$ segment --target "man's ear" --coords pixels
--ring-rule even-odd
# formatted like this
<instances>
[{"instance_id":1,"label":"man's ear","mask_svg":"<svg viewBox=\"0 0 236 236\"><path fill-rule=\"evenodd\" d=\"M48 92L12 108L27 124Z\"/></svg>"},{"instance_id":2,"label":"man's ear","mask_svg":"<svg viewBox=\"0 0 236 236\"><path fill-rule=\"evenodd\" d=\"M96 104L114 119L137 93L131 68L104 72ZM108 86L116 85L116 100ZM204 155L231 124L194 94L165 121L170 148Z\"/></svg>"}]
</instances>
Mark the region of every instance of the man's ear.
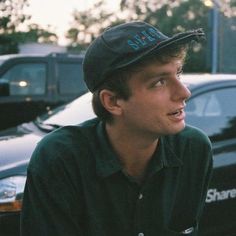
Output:
<instances>
[{"instance_id":1,"label":"man's ear","mask_svg":"<svg viewBox=\"0 0 236 236\"><path fill-rule=\"evenodd\" d=\"M122 110L119 104L119 100L114 92L111 91L106 89L102 89L104 90L101 90L99 96L100 96L100 100L106 110L110 112L111 114L116 115L120 115L122 112Z\"/></svg>"}]
</instances>

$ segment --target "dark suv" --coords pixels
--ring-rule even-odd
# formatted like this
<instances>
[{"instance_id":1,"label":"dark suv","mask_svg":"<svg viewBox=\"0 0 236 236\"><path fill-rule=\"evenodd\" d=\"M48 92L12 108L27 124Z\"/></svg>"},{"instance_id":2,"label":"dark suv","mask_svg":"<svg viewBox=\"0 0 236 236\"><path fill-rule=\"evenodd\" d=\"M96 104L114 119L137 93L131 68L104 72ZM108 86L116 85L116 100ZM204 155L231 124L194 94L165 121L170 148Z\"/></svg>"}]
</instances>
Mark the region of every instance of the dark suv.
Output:
<instances>
[{"instance_id":1,"label":"dark suv","mask_svg":"<svg viewBox=\"0 0 236 236\"><path fill-rule=\"evenodd\" d=\"M70 101L86 92L87 88L83 80L82 65L83 55L58 54L54 53L46 56L28 55L23 55L19 54L15 55L8 55L0 56L0 108L1 112L0 121L0 129L4 129L25 122L32 120L37 116L52 108Z\"/></svg>"}]
</instances>

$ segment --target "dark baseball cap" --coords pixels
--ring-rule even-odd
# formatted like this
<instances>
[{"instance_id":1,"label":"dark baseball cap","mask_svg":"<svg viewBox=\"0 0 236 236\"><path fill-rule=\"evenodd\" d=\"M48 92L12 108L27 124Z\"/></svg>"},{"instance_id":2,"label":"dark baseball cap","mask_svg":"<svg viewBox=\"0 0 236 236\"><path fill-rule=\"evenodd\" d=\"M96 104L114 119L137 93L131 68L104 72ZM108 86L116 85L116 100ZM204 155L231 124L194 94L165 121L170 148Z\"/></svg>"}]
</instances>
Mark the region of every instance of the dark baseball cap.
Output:
<instances>
[{"instance_id":1,"label":"dark baseball cap","mask_svg":"<svg viewBox=\"0 0 236 236\"><path fill-rule=\"evenodd\" d=\"M139 21L121 24L110 28L105 31L91 43L86 52L83 64L84 76L85 83L86 83L89 90L93 92L107 79L109 75L117 70L133 64L141 60L145 57L152 54L157 54L162 49L174 44L186 44L192 41L197 41L204 36L204 32L200 29L193 30L177 34L172 37L169 37L160 32L157 28L147 23Z\"/></svg>"}]
</instances>

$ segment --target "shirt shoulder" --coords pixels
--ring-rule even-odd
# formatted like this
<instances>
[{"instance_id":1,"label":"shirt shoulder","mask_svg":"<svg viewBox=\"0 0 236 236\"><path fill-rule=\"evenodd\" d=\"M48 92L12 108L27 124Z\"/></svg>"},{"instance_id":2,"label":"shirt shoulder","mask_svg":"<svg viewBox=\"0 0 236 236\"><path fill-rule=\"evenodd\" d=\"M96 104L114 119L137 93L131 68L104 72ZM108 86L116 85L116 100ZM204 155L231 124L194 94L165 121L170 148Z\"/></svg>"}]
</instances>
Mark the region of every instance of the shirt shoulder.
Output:
<instances>
[{"instance_id":1,"label":"shirt shoulder","mask_svg":"<svg viewBox=\"0 0 236 236\"><path fill-rule=\"evenodd\" d=\"M189 162L193 163L197 162L198 163L200 162L205 163L211 161L212 157L212 146L210 141L207 135L201 130L197 128L192 126L186 125L186 127L180 132L174 135L167 136L165 137L165 141L168 146L172 151L172 153L175 153L177 157L185 163L189 163Z\"/></svg>"},{"instance_id":2,"label":"shirt shoulder","mask_svg":"<svg viewBox=\"0 0 236 236\"><path fill-rule=\"evenodd\" d=\"M34 170L38 172L46 168L51 168L51 166L62 165L78 165L78 156L81 160L87 158L90 147L90 137L95 137L96 127L99 121L96 119L94 119L78 125L65 126L54 131L45 136L38 144L35 149L32 155L28 169Z\"/></svg>"},{"instance_id":3,"label":"shirt shoulder","mask_svg":"<svg viewBox=\"0 0 236 236\"><path fill-rule=\"evenodd\" d=\"M176 136L181 139L186 141L187 142L191 142L196 144L205 145L211 147L211 142L208 136L207 136L205 132L198 128L193 126L187 125L186 125L185 129Z\"/></svg>"},{"instance_id":4,"label":"shirt shoulder","mask_svg":"<svg viewBox=\"0 0 236 236\"><path fill-rule=\"evenodd\" d=\"M87 143L86 141L91 137L89 136L93 136L96 131L96 127L98 123L98 119L92 119L78 125L71 125L62 127L52 132L47 135L39 142L38 147L38 148L42 148L47 147L48 151L49 149L50 151L52 146L52 151L56 152L59 151L63 151L63 149L71 148L75 147L75 145ZM56 148L54 150L54 147L58 147Z\"/></svg>"}]
</instances>

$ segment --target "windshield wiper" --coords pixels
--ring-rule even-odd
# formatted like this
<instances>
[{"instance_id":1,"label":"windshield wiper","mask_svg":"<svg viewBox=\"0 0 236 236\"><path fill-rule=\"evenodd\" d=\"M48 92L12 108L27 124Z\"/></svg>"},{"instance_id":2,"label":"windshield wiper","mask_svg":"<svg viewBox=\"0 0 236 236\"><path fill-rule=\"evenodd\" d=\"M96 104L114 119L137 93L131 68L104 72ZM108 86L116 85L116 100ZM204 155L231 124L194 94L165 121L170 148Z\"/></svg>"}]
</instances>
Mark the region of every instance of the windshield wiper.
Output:
<instances>
[{"instance_id":1,"label":"windshield wiper","mask_svg":"<svg viewBox=\"0 0 236 236\"><path fill-rule=\"evenodd\" d=\"M62 127L62 125L55 124L45 123L43 121L42 122L40 118L37 118L34 122L35 125L41 130L46 132L50 132L58 128Z\"/></svg>"}]
</instances>

